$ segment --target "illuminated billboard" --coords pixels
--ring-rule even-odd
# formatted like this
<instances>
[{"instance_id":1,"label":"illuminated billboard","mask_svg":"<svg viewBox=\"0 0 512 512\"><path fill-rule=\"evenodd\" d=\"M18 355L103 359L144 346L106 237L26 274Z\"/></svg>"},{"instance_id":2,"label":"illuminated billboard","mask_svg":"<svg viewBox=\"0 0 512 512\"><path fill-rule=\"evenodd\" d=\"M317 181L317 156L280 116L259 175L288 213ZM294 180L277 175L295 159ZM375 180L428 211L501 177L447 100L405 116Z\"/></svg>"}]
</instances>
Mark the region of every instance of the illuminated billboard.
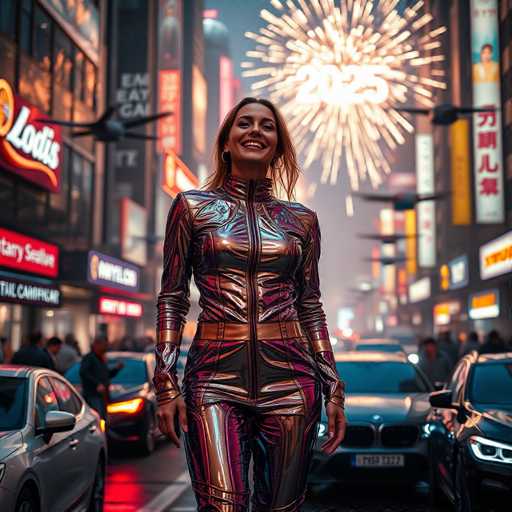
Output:
<instances>
[{"instance_id":1,"label":"illuminated billboard","mask_svg":"<svg viewBox=\"0 0 512 512\"><path fill-rule=\"evenodd\" d=\"M62 139L60 127L49 125L45 122L48 118L36 108L15 94L10 84L5 79L0 79L0 163L3 168L51 192L58 192L60 187L60 179L62 163Z\"/></svg>"},{"instance_id":2,"label":"illuminated billboard","mask_svg":"<svg viewBox=\"0 0 512 512\"><path fill-rule=\"evenodd\" d=\"M158 120L158 148L159 152L174 151L179 154L181 153L181 74L179 70L159 70L159 112L171 112L171 115Z\"/></svg>"},{"instance_id":3,"label":"illuminated billboard","mask_svg":"<svg viewBox=\"0 0 512 512\"><path fill-rule=\"evenodd\" d=\"M163 160L162 187L163 191L172 197L175 197L179 192L188 190L198 188L199 182L197 178L191 170L186 165L182 160L180 160L174 152L165 153Z\"/></svg>"},{"instance_id":4,"label":"illuminated billboard","mask_svg":"<svg viewBox=\"0 0 512 512\"><path fill-rule=\"evenodd\" d=\"M234 105L235 97L234 99L233 70L233 64L230 58L222 55L219 62L219 92L220 90L219 99L219 121L222 122L229 111Z\"/></svg>"},{"instance_id":5,"label":"illuminated billboard","mask_svg":"<svg viewBox=\"0 0 512 512\"><path fill-rule=\"evenodd\" d=\"M476 113L473 117L473 130L476 222L481 223L504 223L504 189L500 109L501 105L499 59L500 61L498 23L498 0L471 0L471 40L473 91L473 107L495 107L496 111Z\"/></svg>"}]
</instances>

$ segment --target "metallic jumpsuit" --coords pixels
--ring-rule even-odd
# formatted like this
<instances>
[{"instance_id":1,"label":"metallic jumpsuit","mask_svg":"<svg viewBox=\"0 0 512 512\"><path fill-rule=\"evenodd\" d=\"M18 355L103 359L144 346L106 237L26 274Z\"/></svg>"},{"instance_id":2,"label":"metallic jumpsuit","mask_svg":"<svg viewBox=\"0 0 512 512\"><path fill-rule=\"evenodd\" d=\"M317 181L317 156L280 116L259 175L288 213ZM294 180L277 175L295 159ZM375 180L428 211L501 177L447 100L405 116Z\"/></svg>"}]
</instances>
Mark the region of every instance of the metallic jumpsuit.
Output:
<instances>
[{"instance_id":1,"label":"metallic jumpsuit","mask_svg":"<svg viewBox=\"0 0 512 512\"><path fill-rule=\"evenodd\" d=\"M162 286L158 299L155 387L159 404L169 402L181 394L176 373L182 331L189 308L189 283L192 272L200 293L198 326L188 356L183 381L183 393L187 409L188 431L185 437L186 454L199 511L236 512L249 510L248 468L252 455L254 476L253 511L298 511L303 502L312 447L316 439L322 392L326 400L344 406L344 385L337 374L319 291L318 262L320 254L320 231L316 214L299 203L279 200L272 196L272 179L247 180L228 174L221 187L210 191L194 190L177 194L170 209L165 234Z\"/></svg>"}]
</instances>

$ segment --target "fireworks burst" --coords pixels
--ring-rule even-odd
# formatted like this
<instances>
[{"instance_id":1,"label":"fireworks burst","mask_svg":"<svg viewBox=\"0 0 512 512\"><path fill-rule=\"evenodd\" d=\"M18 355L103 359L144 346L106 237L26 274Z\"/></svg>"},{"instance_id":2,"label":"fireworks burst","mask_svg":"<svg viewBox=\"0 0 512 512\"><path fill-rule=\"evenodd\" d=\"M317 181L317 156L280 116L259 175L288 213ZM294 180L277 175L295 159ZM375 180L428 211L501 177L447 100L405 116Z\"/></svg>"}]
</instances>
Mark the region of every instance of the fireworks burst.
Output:
<instances>
[{"instance_id":1,"label":"fireworks burst","mask_svg":"<svg viewBox=\"0 0 512 512\"><path fill-rule=\"evenodd\" d=\"M404 133L413 131L413 126L405 116L392 107L413 100L427 107L433 106L434 89L446 89L443 70L437 67L444 59L439 38L446 27L428 29L433 15L422 12L424 2L420 1L399 13L397 9L398 0L342 0L339 8L333 0L270 0L275 12L264 9L259 15L268 24L257 33L247 32L245 36L257 42L255 49L247 52L247 61L243 63L243 76L255 78L252 89L266 94L281 107L296 141L298 150L305 156L306 169L317 159L322 161L321 182L335 184L344 160L348 172L351 188L357 191L360 180L368 178L374 188L382 182L382 174L392 171L385 154L405 142Z\"/></svg>"}]
</instances>

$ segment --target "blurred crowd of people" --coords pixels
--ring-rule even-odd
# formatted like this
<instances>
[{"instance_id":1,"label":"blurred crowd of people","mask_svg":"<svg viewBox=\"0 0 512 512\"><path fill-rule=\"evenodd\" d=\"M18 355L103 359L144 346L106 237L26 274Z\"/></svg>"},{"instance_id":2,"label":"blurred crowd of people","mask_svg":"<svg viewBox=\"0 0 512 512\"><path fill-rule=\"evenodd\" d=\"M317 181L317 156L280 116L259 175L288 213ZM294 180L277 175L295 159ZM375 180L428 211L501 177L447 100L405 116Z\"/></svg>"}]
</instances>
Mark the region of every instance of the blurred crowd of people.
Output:
<instances>
[{"instance_id":1,"label":"blurred crowd of people","mask_svg":"<svg viewBox=\"0 0 512 512\"><path fill-rule=\"evenodd\" d=\"M491 330L485 337L485 339L481 341L478 333L473 331L468 334L462 333L457 340L453 339L451 331L444 331L439 334L437 338L431 337L424 338L420 341L418 353L419 357L419 361L418 365L428 377L432 383L439 382L446 382L459 359L472 351L476 351L480 354L499 353L512 351L512 338L506 341L497 330Z\"/></svg>"}]
</instances>

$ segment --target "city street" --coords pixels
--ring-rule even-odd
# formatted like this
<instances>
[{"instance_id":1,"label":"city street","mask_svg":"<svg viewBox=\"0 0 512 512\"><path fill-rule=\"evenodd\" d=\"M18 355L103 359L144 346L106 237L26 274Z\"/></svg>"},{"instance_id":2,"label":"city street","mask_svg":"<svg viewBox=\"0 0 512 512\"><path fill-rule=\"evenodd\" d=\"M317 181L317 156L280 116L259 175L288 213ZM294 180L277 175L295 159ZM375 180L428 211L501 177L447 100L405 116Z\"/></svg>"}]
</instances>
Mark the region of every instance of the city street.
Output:
<instances>
[{"instance_id":1,"label":"city street","mask_svg":"<svg viewBox=\"0 0 512 512\"><path fill-rule=\"evenodd\" d=\"M105 498L105 512L133 512L137 511L158 512L192 512L196 510L195 502L190 483L183 451L162 440L158 443L155 451L150 457L144 457L125 447L111 452L109 465L107 471L107 480ZM364 488L344 489L333 487L326 489L321 498L309 499L303 508L303 512L417 512L443 512L450 509L428 508L426 496L407 488L386 489L382 488L369 489L366 485Z\"/></svg>"}]
</instances>

